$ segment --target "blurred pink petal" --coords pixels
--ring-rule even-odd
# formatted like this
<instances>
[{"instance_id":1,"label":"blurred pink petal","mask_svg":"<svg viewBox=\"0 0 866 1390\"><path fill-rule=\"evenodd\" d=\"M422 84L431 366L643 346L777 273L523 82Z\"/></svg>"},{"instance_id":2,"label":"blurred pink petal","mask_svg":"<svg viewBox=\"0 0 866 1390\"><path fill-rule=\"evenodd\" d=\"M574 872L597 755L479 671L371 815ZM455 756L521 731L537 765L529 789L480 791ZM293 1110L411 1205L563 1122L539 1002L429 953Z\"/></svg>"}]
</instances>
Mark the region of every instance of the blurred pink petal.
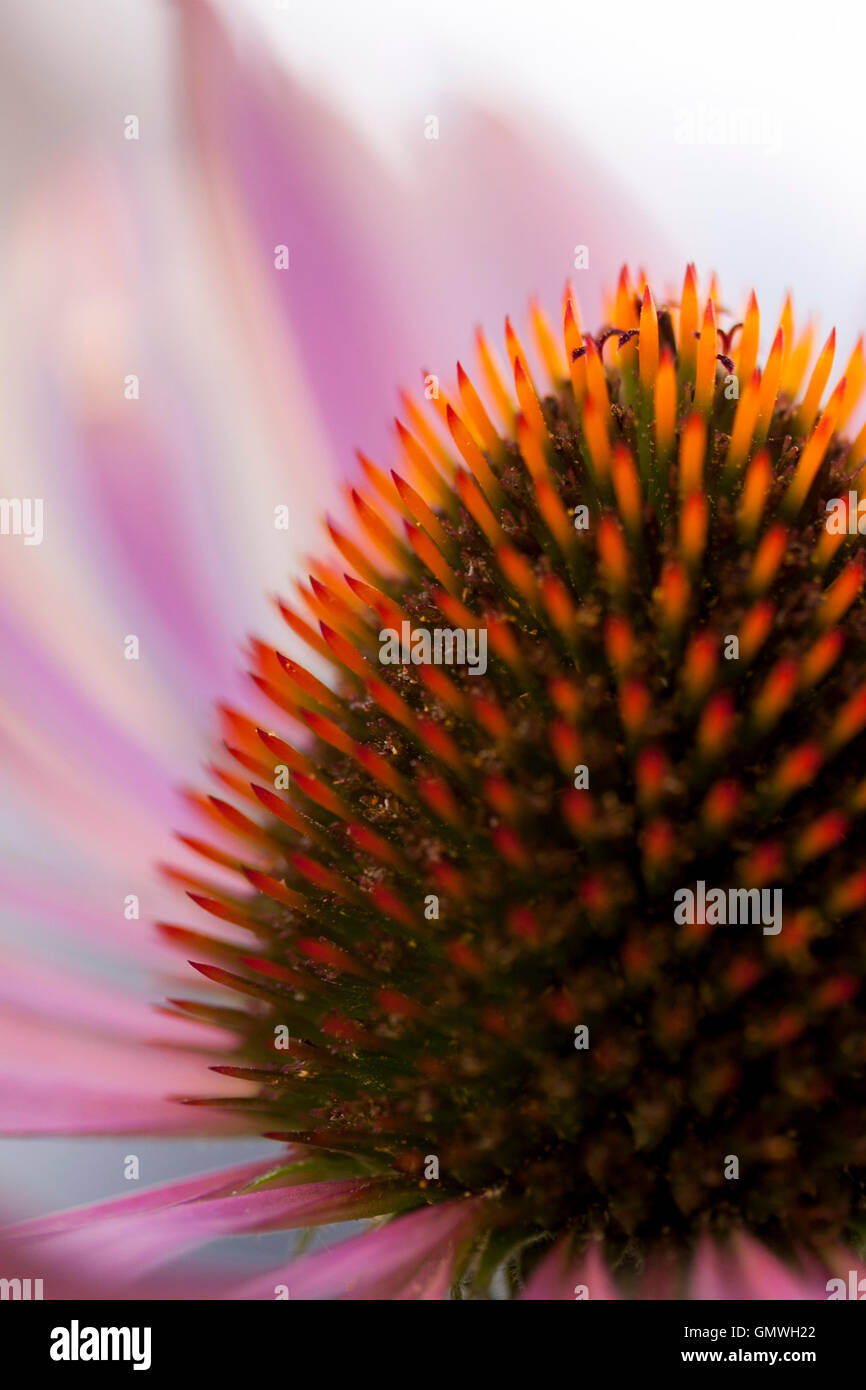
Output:
<instances>
[{"instance_id":1,"label":"blurred pink petal","mask_svg":"<svg viewBox=\"0 0 866 1390\"><path fill-rule=\"evenodd\" d=\"M215 1133L250 1132L242 1117L210 1108L187 1106L165 1098L174 1094L246 1094L250 1088L207 1071L203 1055L147 1046L140 1041L70 1028L46 1015L0 1012L0 1132L7 1134L109 1133Z\"/></svg>"},{"instance_id":2,"label":"blurred pink petal","mask_svg":"<svg viewBox=\"0 0 866 1390\"><path fill-rule=\"evenodd\" d=\"M421 124L410 134L412 159L403 185L372 156L348 123L271 63L257 43L231 38L204 0L184 0L185 62L196 154L210 190L216 231L222 238L253 350L270 341L276 314L304 357L309 385L330 432L337 466L345 470L357 445L374 454L394 448L383 424L398 383L416 384L421 367L449 377L474 321L497 333L507 312L520 316L532 292L539 292L556 312L565 279L572 275L576 244L590 245L592 269L579 277L578 293L589 311L600 308L600 289L637 247L650 262L660 258L664 241L656 227L590 158L525 111L510 122L444 98L441 139L426 141ZM290 269L274 270L274 249L282 244L290 248Z\"/></svg>"},{"instance_id":3,"label":"blurred pink petal","mask_svg":"<svg viewBox=\"0 0 866 1390\"><path fill-rule=\"evenodd\" d=\"M709 1236L703 1236L696 1249L689 1274L689 1292L693 1299L703 1301L720 1300L741 1297L740 1291L728 1252Z\"/></svg>"},{"instance_id":4,"label":"blurred pink petal","mask_svg":"<svg viewBox=\"0 0 866 1390\"><path fill-rule=\"evenodd\" d=\"M802 1300L826 1296L822 1286L820 1291L815 1283L784 1264L753 1237L743 1232L736 1232L731 1239L732 1249L738 1272L738 1297L757 1300L773 1299Z\"/></svg>"},{"instance_id":5,"label":"blurred pink petal","mask_svg":"<svg viewBox=\"0 0 866 1390\"><path fill-rule=\"evenodd\" d=\"M105 1201L19 1223L5 1230L17 1239L31 1240L73 1232L94 1222L168 1209L175 1205L194 1199L210 1197L243 1187L276 1168L279 1164L273 1159L254 1161L185 1178L113 1200Z\"/></svg>"},{"instance_id":6,"label":"blurred pink petal","mask_svg":"<svg viewBox=\"0 0 866 1390\"><path fill-rule=\"evenodd\" d=\"M145 1209L126 1212L113 1203L117 1214L101 1219L91 1210L89 1222L45 1237L49 1254L65 1260L81 1261L98 1269L110 1254L114 1272L119 1282L130 1282L185 1251L229 1235L289 1229L352 1220L392 1211L403 1186L391 1179L355 1178L267 1188L225 1196L207 1196L162 1207L148 1205ZM22 1238L30 1239L32 1234L25 1226L19 1228Z\"/></svg>"},{"instance_id":7,"label":"blurred pink petal","mask_svg":"<svg viewBox=\"0 0 866 1390\"><path fill-rule=\"evenodd\" d=\"M234 1297L252 1299L272 1297L275 1284L287 1284L292 1299L313 1299L346 1296L356 1299L365 1297L372 1286L394 1290L406 1289L429 1259L445 1258L444 1250L470 1230L478 1212L478 1204L473 1201L450 1201L395 1218L377 1229L344 1240L328 1249L304 1256L281 1268L259 1277L235 1290Z\"/></svg>"},{"instance_id":8,"label":"blurred pink petal","mask_svg":"<svg viewBox=\"0 0 866 1390\"><path fill-rule=\"evenodd\" d=\"M226 1113L174 1105L159 1096L143 1097L125 1089L91 1086L78 1082L69 1082L58 1091L58 1083L50 1078L10 1078L0 1075L0 1135L12 1136L67 1135L75 1136L110 1135L214 1136L249 1133L249 1126L239 1117Z\"/></svg>"},{"instance_id":9,"label":"blurred pink petal","mask_svg":"<svg viewBox=\"0 0 866 1390\"><path fill-rule=\"evenodd\" d=\"M567 1240L559 1240L542 1260L521 1296L521 1300L538 1301L576 1300L578 1288L582 1299L597 1301L617 1300L620 1296L607 1270L597 1241L592 1241L584 1254L576 1261L569 1253Z\"/></svg>"},{"instance_id":10,"label":"blurred pink petal","mask_svg":"<svg viewBox=\"0 0 866 1390\"><path fill-rule=\"evenodd\" d=\"M38 1012L52 1024L73 1025L88 1032L105 1034L111 1044L126 1039L139 1044L175 1043L182 1047L219 1050L223 1059L237 1043L233 1035L153 1008L151 1004L118 993L117 989L93 980L76 978L72 985L68 968L54 964L42 957L31 957L8 949L4 950L3 969L0 973L0 1010L11 1015L13 1010ZM151 1065L158 1067L160 1053L155 1053Z\"/></svg>"},{"instance_id":11,"label":"blurred pink petal","mask_svg":"<svg viewBox=\"0 0 866 1390\"><path fill-rule=\"evenodd\" d=\"M454 1277L455 1251L449 1247L443 1254L438 1254L427 1260L415 1276L403 1287L392 1294L395 1301L441 1301L448 1298ZM380 1293L377 1297L385 1297Z\"/></svg>"},{"instance_id":12,"label":"blurred pink petal","mask_svg":"<svg viewBox=\"0 0 866 1390\"><path fill-rule=\"evenodd\" d=\"M804 1300L827 1297L824 1286L827 1276L811 1261L800 1272L780 1260L758 1241L744 1232L736 1233L726 1242L716 1242L705 1236L698 1246L689 1273L689 1296L695 1300L712 1301L731 1299L754 1300Z\"/></svg>"}]
</instances>

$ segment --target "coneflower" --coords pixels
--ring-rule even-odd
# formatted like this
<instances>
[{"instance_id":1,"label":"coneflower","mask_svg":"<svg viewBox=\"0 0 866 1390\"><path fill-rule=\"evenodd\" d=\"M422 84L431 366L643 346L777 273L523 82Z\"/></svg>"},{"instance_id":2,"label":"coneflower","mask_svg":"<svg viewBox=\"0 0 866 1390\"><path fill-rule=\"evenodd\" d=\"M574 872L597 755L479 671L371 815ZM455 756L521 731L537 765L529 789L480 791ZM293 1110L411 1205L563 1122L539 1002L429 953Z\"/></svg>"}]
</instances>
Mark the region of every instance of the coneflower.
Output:
<instances>
[{"instance_id":1,"label":"coneflower","mask_svg":"<svg viewBox=\"0 0 866 1390\"><path fill-rule=\"evenodd\" d=\"M429 375L427 414L408 395L398 430L403 460L394 472L363 458L353 535L329 524L334 550L300 589L302 608L279 604L290 630L311 648L319 674L256 641L254 680L277 710L274 729L224 708L222 733L235 766L219 770L220 794L192 799L227 838L187 841L237 878L237 891L186 882L202 909L250 933L247 947L172 925L164 927L208 979L229 990L227 1008L173 1000L173 1007L235 1032L238 1050L221 1070L254 1084L248 1098L189 1101L243 1109L261 1133L293 1146L271 1181L324 1183L321 1219L310 1187L298 1221L390 1216L410 1247L417 1222L438 1224L424 1278L438 1294L571 1296L575 1279L601 1290L686 1292L701 1249L769 1249L794 1271L830 1267L840 1249L857 1243L866 1168L866 1020L862 992L866 866L856 848L866 799L864 558L856 511L866 428L849 444L842 433L866 378L861 343L822 408L835 352L832 335L810 373L812 330L795 337L789 301L761 370L757 302L731 327L714 285L702 304L691 266L678 304L660 304L624 271L603 332L584 333L570 290L563 306L564 352L537 306L532 314L543 383L506 322L507 374L480 332L478 390L459 364L453 398ZM677 921L674 895L693 886L782 892L778 925L719 925L707 910ZM351 1192L336 1212L325 1193Z\"/></svg>"}]
</instances>

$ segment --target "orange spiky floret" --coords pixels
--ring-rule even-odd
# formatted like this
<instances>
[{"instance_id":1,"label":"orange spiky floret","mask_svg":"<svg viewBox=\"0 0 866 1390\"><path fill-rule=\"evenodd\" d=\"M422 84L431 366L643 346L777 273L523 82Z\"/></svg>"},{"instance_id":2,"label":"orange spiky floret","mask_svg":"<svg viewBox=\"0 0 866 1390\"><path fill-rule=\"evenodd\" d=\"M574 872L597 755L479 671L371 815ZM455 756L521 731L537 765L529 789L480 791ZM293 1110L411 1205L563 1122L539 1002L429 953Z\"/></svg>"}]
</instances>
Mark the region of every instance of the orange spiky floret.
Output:
<instances>
[{"instance_id":1,"label":"orange spiky floret","mask_svg":"<svg viewBox=\"0 0 866 1390\"><path fill-rule=\"evenodd\" d=\"M236 768L217 774L244 812L220 797L190 799L231 843L230 852L186 835L184 843L239 880L235 893L177 876L205 912L257 937L255 953L170 925L168 939L222 963L198 968L214 983L252 998L243 1011L178 1004L239 1033L237 1075L268 1078L243 1107L267 1131L399 1177L399 1209L449 1196L482 1195L477 1226L526 1272L550 1235L603 1236L628 1280L627 1258L665 1236L687 1251L700 1233L748 1229L781 1251L828 1247L845 1235L863 1199L866 1014L857 985L866 961L864 874L857 856L859 818L866 810L866 561L857 525L831 533L824 504L838 497L847 523L866 446L866 429L849 445L837 431L854 409L866 372L859 342L822 410L836 342L832 334L809 375L812 326L797 339L787 298L767 362L758 363L759 308L752 294L743 325L726 328L717 285L701 296L690 265L678 308L621 274L609 330L585 333L570 288L563 299L563 356L538 305L530 313L537 372L507 320L504 372L479 331L480 383L457 365L457 393L434 400L430 418L404 396L411 431L398 422L402 476L361 457L364 479L351 494L357 529L329 528L339 556L298 588L311 622L279 603L289 627L333 668L330 680L254 641L254 678L293 740L225 709L222 729ZM700 922L674 926L673 890L700 879L724 889L782 888L785 914L779 938ZM487 666L415 664L402 633L485 632ZM273 1033L284 1024L304 1065L278 1066ZM482 1292L496 1263L469 1256L466 1287ZM383 628L399 631L399 659L383 662ZM721 1180L729 1153L742 1161L738 1185ZM425 1155L438 1158L439 1179L424 1177ZM573 1045L578 1024L590 1030L587 1050Z\"/></svg>"}]
</instances>

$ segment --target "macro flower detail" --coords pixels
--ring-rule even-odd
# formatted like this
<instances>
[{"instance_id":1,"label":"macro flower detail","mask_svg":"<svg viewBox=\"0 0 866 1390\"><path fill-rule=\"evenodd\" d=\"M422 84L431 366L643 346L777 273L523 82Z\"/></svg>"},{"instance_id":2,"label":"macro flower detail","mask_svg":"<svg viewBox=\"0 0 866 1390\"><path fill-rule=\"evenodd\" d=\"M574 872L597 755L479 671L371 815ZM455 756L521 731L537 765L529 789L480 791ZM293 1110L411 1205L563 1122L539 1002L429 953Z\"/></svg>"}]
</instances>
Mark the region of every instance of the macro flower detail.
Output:
<instances>
[{"instance_id":1,"label":"macro flower detail","mask_svg":"<svg viewBox=\"0 0 866 1390\"><path fill-rule=\"evenodd\" d=\"M216 1069L253 1084L250 1096L188 1102L233 1107L294 1152L269 1182L348 1183L344 1216L393 1214L400 1224L453 1221L451 1280L464 1297L529 1290L549 1265L591 1261L628 1292L662 1251L684 1272L703 1241L758 1240L785 1261L826 1263L857 1227L866 1150L862 1129L866 1027L860 991L866 875L856 850L857 819L866 806L863 556L858 541L824 526L826 500L856 492L866 429L850 444L841 434L865 380L860 344L822 410L834 350L831 339L808 376L811 333L795 338L788 304L763 369L758 368L758 305L729 329L715 287L701 305L690 266L679 303L660 306L623 271L606 330L584 334L570 291L563 302L564 352L537 306L532 315L544 384L507 323L508 377L479 333L480 392L459 365L454 399L437 389L427 414L412 402L398 430L403 460L393 473L360 456L365 482L351 493L359 525L352 535L328 523L335 554L314 568L298 609L279 603L289 629L313 651L322 675L256 641L254 680L279 713L270 729L226 707L222 732L235 766L219 769L220 795L195 799L220 835L196 848L239 877L239 891L189 885L200 908L249 932L249 946L164 926L205 977L230 991L225 1008L175 1000L174 1007L237 1033L237 1055ZM674 890L697 879L729 889L781 889L785 912L779 933L674 918ZM485 632L491 657L484 673L446 662L380 662L382 633Z\"/></svg>"},{"instance_id":2,"label":"macro flower detail","mask_svg":"<svg viewBox=\"0 0 866 1390\"><path fill-rule=\"evenodd\" d=\"M866 872L855 846L866 799L865 568L857 527L827 527L832 508L856 515L866 427L850 443L844 432L866 381L861 342L832 391L833 335L812 362L813 330L796 335L789 300L762 367L756 298L734 324L714 282L702 300L690 265L678 300L666 303L623 271L602 332L585 332L570 288L563 297L561 346L537 304L531 314L535 364L506 320L506 369L480 331L474 383L459 364L453 393L433 377L426 409L406 393L393 472L361 454L353 530L328 522L331 546L292 605L279 598L290 650L309 648L307 662L253 639L253 680L272 711L273 725L228 705L219 712L225 749L214 794L187 793L207 829L183 840L202 857L202 876L173 875L218 926L160 925L222 999L171 999L170 1011L235 1035L235 1049L212 1069L247 1085L240 1095L183 1095L185 1105L230 1113L286 1148L272 1160L178 1188L177 1204L113 1203L107 1229L140 1263L225 1233L372 1219L374 1226L245 1285L238 1296L446 1298L821 1296L829 1274L854 1260L863 1218L866 1022L861 991ZM729 901L782 903L778 929L709 912L711 885ZM685 886L699 906L684 918L675 908Z\"/></svg>"}]
</instances>

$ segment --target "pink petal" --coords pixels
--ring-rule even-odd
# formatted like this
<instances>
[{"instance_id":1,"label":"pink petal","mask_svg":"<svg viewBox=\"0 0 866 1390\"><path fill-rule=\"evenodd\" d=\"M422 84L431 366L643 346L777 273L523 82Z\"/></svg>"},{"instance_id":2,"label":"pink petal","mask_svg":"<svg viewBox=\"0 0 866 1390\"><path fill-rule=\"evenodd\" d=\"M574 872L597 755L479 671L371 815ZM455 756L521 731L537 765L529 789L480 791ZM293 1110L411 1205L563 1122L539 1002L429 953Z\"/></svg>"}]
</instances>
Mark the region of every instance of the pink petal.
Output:
<instances>
[{"instance_id":1,"label":"pink petal","mask_svg":"<svg viewBox=\"0 0 866 1390\"><path fill-rule=\"evenodd\" d=\"M242 1135L256 1131L244 1116L212 1109L173 1104L158 1097L142 1098L120 1091L90 1089L82 1084L66 1083L61 1086L53 1080L29 1081L0 1077L0 1135L10 1136L115 1135L166 1136L183 1135L191 1137Z\"/></svg>"},{"instance_id":2,"label":"pink petal","mask_svg":"<svg viewBox=\"0 0 866 1390\"><path fill-rule=\"evenodd\" d=\"M569 1258L566 1242L558 1241L540 1261L521 1295L521 1299L536 1301L557 1300L574 1295L568 1284L566 1272Z\"/></svg>"},{"instance_id":3,"label":"pink petal","mask_svg":"<svg viewBox=\"0 0 866 1390\"><path fill-rule=\"evenodd\" d=\"M689 1274L689 1297L699 1301L714 1301L742 1297L737 1285L730 1255L719 1243L708 1236L703 1236L698 1243Z\"/></svg>"},{"instance_id":4,"label":"pink petal","mask_svg":"<svg viewBox=\"0 0 866 1390\"><path fill-rule=\"evenodd\" d=\"M287 1285L291 1299L365 1298L372 1287L391 1291L380 1296L390 1298L409 1285L423 1263L434 1255L445 1257L444 1247L456 1242L470 1230L477 1216L477 1203L463 1200L443 1203L393 1219L377 1229L344 1240L325 1250L304 1256L290 1264L241 1286L231 1296L240 1299L273 1299L275 1285Z\"/></svg>"},{"instance_id":5,"label":"pink petal","mask_svg":"<svg viewBox=\"0 0 866 1390\"><path fill-rule=\"evenodd\" d=\"M524 1301L553 1301L576 1300L576 1288L586 1286L589 1301L617 1300L620 1296L608 1273L597 1241L592 1241L586 1253L576 1260L569 1254L568 1241L560 1240L539 1264L521 1296Z\"/></svg>"},{"instance_id":6,"label":"pink petal","mask_svg":"<svg viewBox=\"0 0 866 1390\"><path fill-rule=\"evenodd\" d=\"M54 1025L71 1024L89 1033L110 1033L110 1046L118 1039L130 1039L143 1044L174 1043L182 1047L194 1046L216 1050L213 1061L224 1060L236 1045L236 1037L227 1031L202 1025L155 1009L151 1002L132 998L120 988L107 986L95 979L71 976L68 966L47 959L13 951L7 947L4 951L3 966L0 976L0 1014L25 1013ZM206 1085L208 1079L202 1070L200 1081ZM176 964L182 963L176 953L172 953ZM11 1027L17 1027L13 1017Z\"/></svg>"},{"instance_id":7,"label":"pink petal","mask_svg":"<svg viewBox=\"0 0 866 1390\"><path fill-rule=\"evenodd\" d=\"M103 1220L163 1210L191 1199L209 1197L242 1187L272 1171L288 1159L284 1153L279 1159L261 1159L184 1178L143 1191L18 1223L6 1229L6 1235L27 1239L64 1234Z\"/></svg>"},{"instance_id":8,"label":"pink petal","mask_svg":"<svg viewBox=\"0 0 866 1390\"><path fill-rule=\"evenodd\" d=\"M415 131L413 171L402 185L363 147L351 126L275 67L257 47L232 41L207 4L184 5L186 74L199 162L206 171L215 212L213 225L236 283L238 263L247 269L248 283L239 284L252 343L265 341L261 325L281 313L286 335L304 356L310 388L331 431L338 466L344 469L357 444L376 455L393 447L384 427L395 387L403 381L415 386L422 366L445 376L469 347L472 324L480 320L497 331L507 311L519 316L536 290L554 310L573 266L575 243L590 245L592 269L578 288L588 313L599 308L601 280L613 282L621 260L638 250L643 260L658 260L664 242L655 225L585 154L524 111L514 123L450 102L447 128L434 144ZM290 247L290 269L275 272L272 257L277 244Z\"/></svg>"},{"instance_id":9,"label":"pink petal","mask_svg":"<svg viewBox=\"0 0 866 1390\"><path fill-rule=\"evenodd\" d=\"M235 648L258 598L256 554L247 555L245 568L232 573L232 560L243 560L242 516L222 492L227 449L220 432L226 418L205 369L233 371L201 341L226 329L209 315L212 290L193 283L181 314L176 308L171 283L180 266L164 248L195 212L166 187L160 200L149 199L128 161L89 159L54 174L41 198L17 212L17 334L25 360L25 427L33 434L40 467L39 491L45 498L48 559L5 546L0 571L21 594L14 607L64 668L98 672L90 682L93 707L113 711L117 724L134 725L146 690L153 699L161 681L185 700L156 710L139 728L154 735L154 751L173 745L196 707L203 712L214 691L236 688ZM230 470L256 502L265 493L254 533L268 550L267 530L273 512L265 458L257 461L256 476L238 468L235 454ZM132 681L128 664L118 657L122 635L131 629L142 638L142 660ZM60 218L64 223L65 262L46 275L44 251ZM122 362L141 374L142 402L124 400ZM125 682L130 687L126 700L115 698ZM221 395L244 401L243 389Z\"/></svg>"},{"instance_id":10,"label":"pink petal","mask_svg":"<svg viewBox=\"0 0 866 1390\"><path fill-rule=\"evenodd\" d=\"M165 1208L111 1217L56 1236L46 1237L49 1254L66 1261L80 1261L93 1270L110 1267L120 1282L138 1280L154 1268L187 1250L227 1236L354 1220L388 1212L405 1199L406 1189L402 1183L387 1179L354 1178L264 1189L230 1196L188 1201Z\"/></svg>"},{"instance_id":11,"label":"pink petal","mask_svg":"<svg viewBox=\"0 0 866 1390\"><path fill-rule=\"evenodd\" d=\"M826 1296L823 1290L819 1291L808 1279L782 1262L755 1239L744 1233L737 1233L732 1240L734 1255L743 1279L743 1292L738 1295L746 1299L763 1300L769 1299L804 1300Z\"/></svg>"},{"instance_id":12,"label":"pink petal","mask_svg":"<svg viewBox=\"0 0 866 1390\"><path fill-rule=\"evenodd\" d=\"M395 1295L397 1301L442 1301L448 1299L454 1274L455 1251L449 1247L443 1254L432 1257L421 1268L402 1292Z\"/></svg>"},{"instance_id":13,"label":"pink petal","mask_svg":"<svg viewBox=\"0 0 866 1390\"><path fill-rule=\"evenodd\" d=\"M140 1042L76 1030L48 1018L0 1011L0 1134L115 1133L242 1133L250 1131L250 1122L242 1116L170 1101L165 1096L208 1095L242 1096L250 1093L250 1086L208 1071L205 1057L164 1047L148 1047Z\"/></svg>"},{"instance_id":14,"label":"pink petal","mask_svg":"<svg viewBox=\"0 0 866 1390\"><path fill-rule=\"evenodd\" d=\"M121 914L129 881L118 878L115 884L101 877L98 887L85 876L86 862L76 865L78 871L49 881L39 870L39 863L3 864L0 870L0 896L8 913L20 916L25 926L45 926L74 938L79 954L86 942L95 942L102 954L110 952L130 966L145 961L154 965L158 952L153 933L145 922L126 921ZM148 896L148 906L156 913L169 907L169 898L157 888L152 900ZM177 893L172 893L171 906L177 909ZM135 871L140 876L143 868L140 862Z\"/></svg>"},{"instance_id":15,"label":"pink petal","mask_svg":"<svg viewBox=\"0 0 866 1390\"><path fill-rule=\"evenodd\" d=\"M689 1276L690 1298L707 1301L738 1299L753 1301L777 1299L795 1301L826 1297L822 1281L813 1268L800 1272L780 1260L751 1235L741 1232L734 1235L728 1243L723 1244L704 1237L698 1246Z\"/></svg>"},{"instance_id":16,"label":"pink petal","mask_svg":"<svg viewBox=\"0 0 866 1390\"><path fill-rule=\"evenodd\" d=\"M398 379L394 369L416 364L406 348L404 287L395 264L401 239L410 234L394 184L346 124L277 69L260 49L248 47L243 56L207 4L184 4L185 87L189 94L198 165L205 170L214 207L212 233L220 239L253 350L269 352L272 325L284 320L283 330L303 355L309 386L335 439L335 455L343 464L361 440L372 448L380 440ZM275 247L289 246L290 269L274 270Z\"/></svg>"}]
</instances>

